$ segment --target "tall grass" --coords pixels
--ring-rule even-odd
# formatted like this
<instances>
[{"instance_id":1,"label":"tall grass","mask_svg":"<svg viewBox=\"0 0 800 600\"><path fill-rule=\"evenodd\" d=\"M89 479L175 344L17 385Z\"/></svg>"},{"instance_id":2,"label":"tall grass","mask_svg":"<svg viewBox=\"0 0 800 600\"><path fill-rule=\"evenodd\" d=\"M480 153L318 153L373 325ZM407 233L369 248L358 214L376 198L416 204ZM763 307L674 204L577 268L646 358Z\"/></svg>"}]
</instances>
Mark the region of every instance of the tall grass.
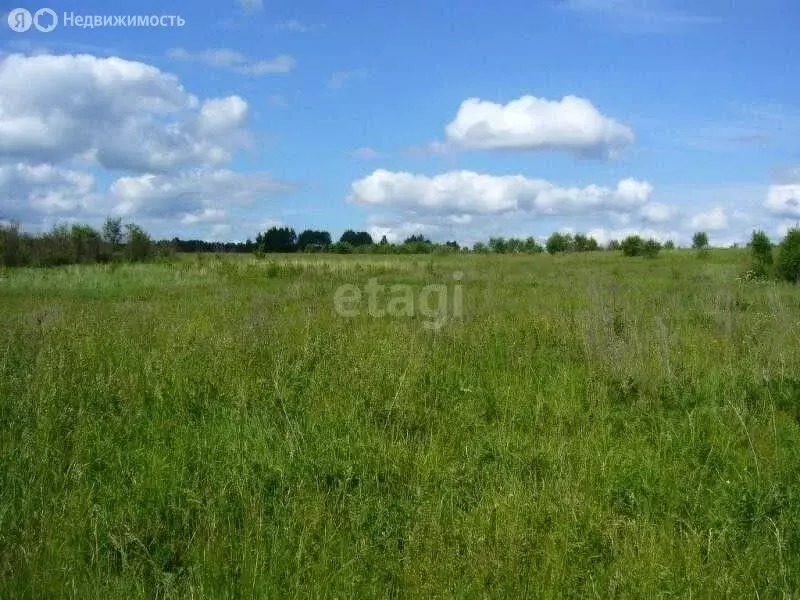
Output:
<instances>
[{"instance_id":1,"label":"tall grass","mask_svg":"<svg viewBox=\"0 0 800 600\"><path fill-rule=\"evenodd\" d=\"M78 266L47 270L9 269L0 281L0 598L519 597L553 598L734 597L791 598L800 591L800 288L791 284L737 280L745 253L714 250L706 261L676 250L652 261L600 253L560 256L323 257L315 259L188 258L171 264ZM370 277L422 286L445 281L455 270L464 272L464 318L431 332L417 319L338 317L332 303L337 285L362 284Z\"/></svg>"}]
</instances>

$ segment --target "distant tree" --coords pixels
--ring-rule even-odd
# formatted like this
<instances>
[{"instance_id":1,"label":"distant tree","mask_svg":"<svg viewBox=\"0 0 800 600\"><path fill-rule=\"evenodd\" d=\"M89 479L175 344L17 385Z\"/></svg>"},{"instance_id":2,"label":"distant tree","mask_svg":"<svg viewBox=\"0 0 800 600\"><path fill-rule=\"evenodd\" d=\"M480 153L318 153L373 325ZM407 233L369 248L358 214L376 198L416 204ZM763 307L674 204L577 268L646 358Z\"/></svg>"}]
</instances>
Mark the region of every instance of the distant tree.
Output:
<instances>
[{"instance_id":1,"label":"distant tree","mask_svg":"<svg viewBox=\"0 0 800 600\"><path fill-rule=\"evenodd\" d=\"M493 237L489 239L488 245L491 251L495 253L502 254L506 253L508 250L508 245L504 237Z\"/></svg>"},{"instance_id":2,"label":"distant tree","mask_svg":"<svg viewBox=\"0 0 800 600\"><path fill-rule=\"evenodd\" d=\"M42 250L40 258L41 264L51 266L67 265L73 263L75 259L72 244L69 228L64 224L56 224L49 233L45 233L41 240Z\"/></svg>"},{"instance_id":3,"label":"distant tree","mask_svg":"<svg viewBox=\"0 0 800 600\"><path fill-rule=\"evenodd\" d=\"M641 256L651 258L655 258L659 253L663 246L655 239L651 239L645 240L638 235L630 235L623 240L620 244L624 255L630 257L634 257Z\"/></svg>"},{"instance_id":4,"label":"distant tree","mask_svg":"<svg viewBox=\"0 0 800 600\"><path fill-rule=\"evenodd\" d=\"M777 266L778 273L783 279L796 283L800 283L800 225L789 230L779 247Z\"/></svg>"},{"instance_id":5,"label":"distant tree","mask_svg":"<svg viewBox=\"0 0 800 600\"><path fill-rule=\"evenodd\" d=\"M559 232L555 232L547 239L546 246L547 252L552 255L558 253L568 252L572 248L573 244L572 236L568 234L563 234Z\"/></svg>"},{"instance_id":6,"label":"distant tree","mask_svg":"<svg viewBox=\"0 0 800 600\"><path fill-rule=\"evenodd\" d=\"M115 219L108 217L104 223L102 230L102 240L111 247L112 252L119 248L123 241L123 231L122 220L118 218Z\"/></svg>"},{"instance_id":7,"label":"distant tree","mask_svg":"<svg viewBox=\"0 0 800 600\"><path fill-rule=\"evenodd\" d=\"M435 248L432 241L421 234L415 234L406 238L402 245L401 250L403 253L414 254L425 254L433 252Z\"/></svg>"},{"instance_id":8,"label":"distant tree","mask_svg":"<svg viewBox=\"0 0 800 600\"><path fill-rule=\"evenodd\" d=\"M708 249L709 245L709 238L707 232L697 232L693 235L692 242L692 248L696 250L704 251Z\"/></svg>"},{"instance_id":9,"label":"distant tree","mask_svg":"<svg viewBox=\"0 0 800 600\"><path fill-rule=\"evenodd\" d=\"M387 246L389 243L386 235L383 235L381 238L380 243L378 243L382 246Z\"/></svg>"},{"instance_id":10,"label":"distant tree","mask_svg":"<svg viewBox=\"0 0 800 600\"><path fill-rule=\"evenodd\" d=\"M526 252L525 240L518 238L512 237L505 240L506 253L519 254Z\"/></svg>"},{"instance_id":11,"label":"distant tree","mask_svg":"<svg viewBox=\"0 0 800 600\"><path fill-rule=\"evenodd\" d=\"M5 225L0 225L0 265L10 267L23 266L27 261L23 249L24 236L20 232L19 225L15 223Z\"/></svg>"},{"instance_id":12,"label":"distant tree","mask_svg":"<svg viewBox=\"0 0 800 600\"><path fill-rule=\"evenodd\" d=\"M368 246L373 244L373 240L371 236L368 232L360 231L362 232L356 232L352 230L347 230L342 235L339 241L340 243L344 242L348 243L353 247Z\"/></svg>"},{"instance_id":13,"label":"distant tree","mask_svg":"<svg viewBox=\"0 0 800 600\"><path fill-rule=\"evenodd\" d=\"M73 258L73 262L82 263L88 263L97 262L101 255L103 242L101 234L88 225L73 225L70 231L70 241L72 249Z\"/></svg>"},{"instance_id":14,"label":"distant tree","mask_svg":"<svg viewBox=\"0 0 800 600\"><path fill-rule=\"evenodd\" d=\"M644 252L644 241L639 235L631 235L622 240L620 245L624 255L630 257L641 256Z\"/></svg>"},{"instance_id":15,"label":"distant tree","mask_svg":"<svg viewBox=\"0 0 800 600\"><path fill-rule=\"evenodd\" d=\"M663 246L665 250L673 250L675 249L675 245L673 241L671 240L667 240L664 244L664 246Z\"/></svg>"},{"instance_id":16,"label":"distant tree","mask_svg":"<svg viewBox=\"0 0 800 600\"><path fill-rule=\"evenodd\" d=\"M421 234L416 234L408 237L404 240L403 244L432 244L431 240L427 238Z\"/></svg>"},{"instance_id":17,"label":"distant tree","mask_svg":"<svg viewBox=\"0 0 800 600\"><path fill-rule=\"evenodd\" d=\"M125 253L127 258L132 262L139 262L147 260L152 257L154 250L152 241L150 237L142 228L132 223L125 226Z\"/></svg>"},{"instance_id":18,"label":"distant tree","mask_svg":"<svg viewBox=\"0 0 800 600\"><path fill-rule=\"evenodd\" d=\"M315 250L323 250L330 246L332 242L330 233L326 231L319 231L307 229L300 233L300 234L297 238L296 246L298 251Z\"/></svg>"},{"instance_id":19,"label":"distant tree","mask_svg":"<svg viewBox=\"0 0 800 600\"><path fill-rule=\"evenodd\" d=\"M483 254L488 252L489 250L487 245L483 242L475 242L473 246L473 252L477 254Z\"/></svg>"},{"instance_id":20,"label":"distant tree","mask_svg":"<svg viewBox=\"0 0 800 600\"><path fill-rule=\"evenodd\" d=\"M613 239L608 242L607 247L608 251L615 251L620 250L622 246L620 241L615 239Z\"/></svg>"},{"instance_id":21,"label":"distant tree","mask_svg":"<svg viewBox=\"0 0 800 600\"><path fill-rule=\"evenodd\" d=\"M599 249L599 245L595 239L584 234L579 233L574 236L573 243L573 249L577 252L582 252L595 251Z\"/></svg>"},{"instance_id":22,"label":"distant tree","mask_svg":"<svg viewBox=\"0 0 800 600\"><path fill-rule=\"evenodd\" d=\"M275 226L257 236L256 241L259 251L267 253L289 253L296 251L297 237L294 229L287 227L275 227Z\"/></svg>"},{"instance_id":23,"label":"distant tree","mask_svg":"<svg viewBox=\"0 0 800 600\"><path fill-rule=\"evenodd\" d=\"M660 243L656 240L651 238L647 240L644 244L643 249L643 255L649 258L653 258L657 257L662 247Z\"/></svg>"},{"instance_id":24,"label":"distant tree","mask_svg":"<svg viewBox=\"0 0 800 600\"><path fill-rule=\"evenodd\" d=\"M532 237L527 237L524 243L524 252L532 254L536 254L544 252L544 248Z\"/></svg>"},{"instance_id":25,"label":"distant tree","mask_svg":"<svg viewBox=\"0 0 800 600\"><path fill-rule=\"evenodd\" d=\"M759 230L753 232L750 244L750 250L754 265L754 269L759 276L767 275L772 269L774 260L773 257L773 245L770 239L764 231Z\"/></svg>"},{"instance_id":26,"label":"distant tree","mask_svg":"<svg viewBox=\"0 0 800 600\"><path fill-rule=\"evenodd\" d=\"M456 251L460 250L460 247L457 241L453 240L455 241L449 241L445 242L445 247Z\"/></svg>"}]
</instances>

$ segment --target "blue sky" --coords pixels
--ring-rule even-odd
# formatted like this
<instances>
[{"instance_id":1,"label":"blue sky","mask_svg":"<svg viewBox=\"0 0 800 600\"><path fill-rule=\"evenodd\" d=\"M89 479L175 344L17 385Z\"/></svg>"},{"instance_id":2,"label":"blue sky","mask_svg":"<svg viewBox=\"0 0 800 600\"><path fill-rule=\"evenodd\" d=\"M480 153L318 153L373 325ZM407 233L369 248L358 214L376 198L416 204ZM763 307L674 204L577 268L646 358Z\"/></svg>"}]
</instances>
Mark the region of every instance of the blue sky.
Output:
<instances>
[{"instance_id":1,"label":"blue sky","mask_svg":"<svg viewBox=\"0 0 800 600\"><path fill-rule=\"evenodd\" d=\"M48 2L62 22L51 33L11 31L4 14L0 31L0 202L0 219L15 220L31 231L74 220L99 224L109 214L137 221L157 236L244 240L274 223L331 230L336 235L351 227L398 240L414 232L469 243L495 235L544 236L555 230L586 231L603 240L636 232L686 243L694 230L705 229L717 245L746 240L753 228L763 228L774 237L800 219L800 83L797 76L799 5L789 0L559 0L459 3L427 0L398 3L229 1L211 3L109 1ZM186 21L183 27L66 27L63 15L177 15ZM32 13L43 6L19 4Z\"/></svg>"}]
</instances>

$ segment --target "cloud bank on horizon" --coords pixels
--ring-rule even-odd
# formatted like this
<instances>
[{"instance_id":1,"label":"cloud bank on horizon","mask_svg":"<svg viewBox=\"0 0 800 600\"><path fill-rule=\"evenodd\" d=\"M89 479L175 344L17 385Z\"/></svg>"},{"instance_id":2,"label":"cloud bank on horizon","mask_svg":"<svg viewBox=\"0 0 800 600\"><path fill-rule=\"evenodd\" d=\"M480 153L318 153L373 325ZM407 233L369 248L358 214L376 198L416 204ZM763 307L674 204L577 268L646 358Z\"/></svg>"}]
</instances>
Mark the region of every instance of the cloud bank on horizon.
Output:
<instances>
[{"instance_id":1,"label":"cloud bank on horizon","mask_svg":"<svg viewBox=\"0 0 800 600\"><path fill-rule=\"evenodd\" d=\"M519 17L503 34L487 16L487 6L464 12L477 28L469 35L457 26L440 34L429 50L394 54L402 40L387 37L392 8L373 8L354 15L334 14L316 5L275 11L259 1L240 0L218 15L188 14L186 30L161 38L132 29L25 35L3 30L0 70L0 221L15 221L34 231L61 221L98 223L108 215L133 219L162 237L253 238L260 223L280 222L301 228L365 229L394 241L415 233L469 243L494 235L543 236L554 230L591 232L600 241L631 232L686 243L694 230L708 230L717 244L745 241L755 227L777 236L800 219L800 153L795 140L773 124L800 122L791 106L800 84L784 77L776 57L791 46L778 12L745 4L741 14L712 1L702 17L673 2L569 0L544 9L508 1ZM732 40L747 27L747 11L758 11L772 29L754 33L748 67L724 77L713 70L736 53ZM542 28L537 39L524 38L525 22L549 20L561 28ZM651 36L671 37L670 52L654 49ZM495 43L496 51L479 61L479 40ZM735 130L759 133L734 142L722 134ZM438 27L435 11L428 11L419 28ZM544 62L535 49L561 47ZM661 24L656 28L630 27L647 20ZM569 46L595 47L595 56ZM710 143L696 144L699 131ZM716 47L731 45L714 57Z\"/></svg>"}]
</instances>

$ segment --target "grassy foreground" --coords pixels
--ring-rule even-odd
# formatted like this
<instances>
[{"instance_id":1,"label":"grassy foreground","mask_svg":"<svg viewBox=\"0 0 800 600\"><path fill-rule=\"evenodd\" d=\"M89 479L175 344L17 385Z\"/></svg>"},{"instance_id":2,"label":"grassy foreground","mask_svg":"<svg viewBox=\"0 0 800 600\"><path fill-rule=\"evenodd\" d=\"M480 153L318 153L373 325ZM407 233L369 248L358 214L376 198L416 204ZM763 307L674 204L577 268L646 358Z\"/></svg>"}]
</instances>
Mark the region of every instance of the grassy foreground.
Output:
<instances>
[{"instance_id":1,"label":"grassy foreground","mask_svg":"<svg viewBox=\"0 0 800 600\"><path fill-rule=\"evenodd\" d=\"M395 598L503 597L556 598L794 598L800 587L800 286L737 281L744 254L714 250L706 260L678 250L649 261L605 253L556 257L534 256L183 258L171 264L19 269L0 274L0 598ZM455 271L463 271L464 316L432 331L418 318L340 317L334 310L334 290L344 283L366 286L369 278L415 286L450 282Z\"/></svg>"}]
</instances>

